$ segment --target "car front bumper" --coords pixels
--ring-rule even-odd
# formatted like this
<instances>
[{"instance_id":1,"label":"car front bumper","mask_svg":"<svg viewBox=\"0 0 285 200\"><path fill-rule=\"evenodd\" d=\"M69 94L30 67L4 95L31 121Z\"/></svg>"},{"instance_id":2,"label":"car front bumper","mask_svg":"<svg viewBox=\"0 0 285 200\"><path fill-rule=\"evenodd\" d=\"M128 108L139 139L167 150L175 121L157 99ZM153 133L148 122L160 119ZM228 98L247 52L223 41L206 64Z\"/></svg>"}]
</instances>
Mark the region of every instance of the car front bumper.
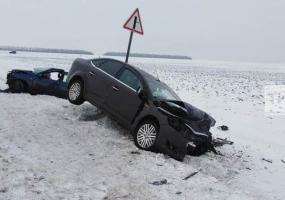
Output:
<instances>
[{"instance_id":1,"label":"car front bumper","mask_svg":"<svg viewBox=\"0 0 285 200\"><path fill-rule=\"evenodd\" d=\"M175 159L179 161L183 161L185 156L187 155L189 149L194 149L197 145L204 144L210 145L211 143L212 137L210 132L206 133L203 133L195 131L192 127L186 124L185 123L185 128L182 129L178 131L167 124L163 125L161 125L158 138L157 137L156 146L158 150L158 151L166 154Z\"/></svg>"},{"instance_id":2,"label":"car front bumper","mask_svg":"<svg viewBox=\"0 0 285 200\"><path fill-rule=\"evenodd\" d=\"M181 133L172 128L168 125L161 125L158 138L157 137L156 146L158 150L158 151L166 154L175 159L179 161L183 161L184 158L187 153L187 146L190 141Z\"/></svg>"}]
</instances>

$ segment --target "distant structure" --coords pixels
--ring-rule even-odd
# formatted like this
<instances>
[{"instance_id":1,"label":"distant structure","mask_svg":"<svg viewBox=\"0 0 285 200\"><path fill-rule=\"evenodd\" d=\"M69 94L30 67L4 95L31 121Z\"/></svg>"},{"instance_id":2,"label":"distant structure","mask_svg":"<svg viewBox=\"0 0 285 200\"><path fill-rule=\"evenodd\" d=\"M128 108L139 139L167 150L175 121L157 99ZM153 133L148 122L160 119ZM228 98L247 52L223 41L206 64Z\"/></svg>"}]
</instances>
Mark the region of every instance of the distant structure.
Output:
<instances>
[{"instance_id":1,"label":"distant structure","mask_svg":"<svg viewBox=\"0 0 285 200\"><path fill-rule=\"evenodd\" d=\"M131 52L130 57L136 57L151 58L155 58L172 59L177 59L192 60L192 58L188 56L174 55L167 55L153 54L137 53L132 53ZM126 53L120 52L107 52L103 55L108 56L116 56L125 57L126 55Z\"/></svg>"},{"instance_id":2,"label":"distant structure","mask_svg":"<svg viewBox=\"0 0 285 200\"><path fill-rule=\"evenodd\" d=\"M19 51L26 52L31 52L48 53L54 53L71 54L79 54L90 55L94 55L93 53L88 51L82 50L77 50L59 49L41 48L23 47L4 46L3 46L0 46L0 51L4 51L15 52Z\"/></svg>"}]
</instances>

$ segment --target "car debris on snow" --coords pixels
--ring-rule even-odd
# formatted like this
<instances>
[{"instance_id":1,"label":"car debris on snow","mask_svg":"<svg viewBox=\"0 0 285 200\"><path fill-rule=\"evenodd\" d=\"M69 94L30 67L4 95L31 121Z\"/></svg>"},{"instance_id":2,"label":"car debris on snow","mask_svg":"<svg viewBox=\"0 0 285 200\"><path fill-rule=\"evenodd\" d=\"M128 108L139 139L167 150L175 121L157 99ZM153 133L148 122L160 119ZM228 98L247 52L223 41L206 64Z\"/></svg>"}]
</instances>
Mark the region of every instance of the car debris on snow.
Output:
<instances>
[{"instance_id":1,"label":"car debris on snow","mask_svg":"<svg viewBox=\"0 0 285 200\"><path fill-rule=\"evenodd\" d=\"M158 186L161 185L167 184L167 179L163 179L163 180L151 182L150 184Z\"/></svg>"},{"instance_id":2,"label":"car debris on snow","mask_svg":"<svg viewBox=\"0 0 285 200\"><path fill-rule=\"evenodd\" d=\"M132 151L129 153L139 155L142 154L138 151Z\"/></svg>"},{"instance_id":3,"label":"car debris on snow","mask_svg":"<svg viewBox=\"0 0 285 200\"><path fill-rule=\"evenodd\" d=\"M229 129L229 127L225 125L220 126L216 127L220 130L224 131L228 131Z\"/></svg>"},{"instance_id":4,"label":"car debris on snow","mask_svg":"<svg viewBox=\"0 0 285 200\"><path fill-rule=\"evenodd\" d=\"M269 163L273 163L274 162L270 159L262 158L263 161L265 161Z\"/></svg>"},{"instance_id":5,"label":"car debris on snow","mask_svg":"<svg viewBox=\"0 0 285 200\"><path fill-rule=\"evenodd\" d=\"M199 173L201 170L200 168L198 171L193 172L184 178L183 179L183 180L187 180L192 177Z\"/></svg>"},{"instance_id":6,"label":"car debris on snow","mask_svg":"<svg viewBox=\"0 0 285 200\"><path fill-rule=\"evenodd\" d=\"M213 145L216 147L222 146L226 144L231 145L235 142L230 141L226 138L222 139L223 138L215 138L213 141Z\"/></svg>"}]
</instances>

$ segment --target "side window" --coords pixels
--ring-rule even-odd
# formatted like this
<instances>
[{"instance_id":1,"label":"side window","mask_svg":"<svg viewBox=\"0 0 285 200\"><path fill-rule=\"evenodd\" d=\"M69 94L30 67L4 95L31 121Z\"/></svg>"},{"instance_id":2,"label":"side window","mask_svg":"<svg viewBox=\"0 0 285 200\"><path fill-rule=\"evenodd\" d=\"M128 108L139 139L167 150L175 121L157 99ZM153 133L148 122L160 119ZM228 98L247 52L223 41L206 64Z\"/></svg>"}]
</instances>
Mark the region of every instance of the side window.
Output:
<instances>
[{"instance_id":1,"label":"side window","mask_svg":"<svg viewBox=\"0 0 285 200\"><path fill-rule=\"evenodd\" d=\"M92 61L94 65L102 70L108 74L114 77L115 77L116 73L122 68L124 64L116 61L104 59L97 59L99 60L94 60Z\"/></svg>"},{"instance_id":2,"label":"side window","mask_svg":"<svg viewBox=\"0 0 285 200\"><path fill-rule=\"evenodd\" d=\"M133 72L128 69L124 69L124 71L120 74L119 79L121 81L130 87L137 91L142 87L141 83L139 79Z\"/></svg>"},{"instance_id":3,"label":"side window","mask_svg":"<svg viewBox=\"0 0 285 200\"><path fill-rule=\"evenodd\" d=\"M103 64L107 62L107 60L105 59L95 59L97 60L92 60L92 63L97 67L99 67Z\"/></svg>"}]
</instances>

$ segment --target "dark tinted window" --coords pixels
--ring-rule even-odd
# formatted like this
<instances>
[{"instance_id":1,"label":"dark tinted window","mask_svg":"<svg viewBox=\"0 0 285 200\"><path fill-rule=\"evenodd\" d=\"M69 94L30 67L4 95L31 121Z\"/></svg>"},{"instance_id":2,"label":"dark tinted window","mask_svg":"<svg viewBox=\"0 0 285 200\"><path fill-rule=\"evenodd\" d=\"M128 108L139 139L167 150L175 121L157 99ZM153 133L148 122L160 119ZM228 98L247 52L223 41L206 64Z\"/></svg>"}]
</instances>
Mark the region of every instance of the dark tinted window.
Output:
<instances>
[{"instance_id":1,"label":"dark tinted window","mask_svg":"<svg viewBox=\"0 0 285 200\"><path fill-rule=\"evenodd\" d=\"M141 88L141 83L138 77L131 71L127 69L124 69L122 73L120 75L119 80L126 84L127 85L137 91Z\"/></svg>"},{"instance_id":2,"label":"dark tinted window","mask_svg":"<svg viewBox=\"0 0 285 200\"><path fill-rule=\"evenodd\" d=\"M101 66L101 65L107 61L106 59L95 59L97 60L92 60L92 63L97 67Z\"/></svg>"},{"instance_id":3,"label":"dark tinted window","mask_svg":"<svg viewBox=\"0 0 285 200\"><path fill-rule=\"evenodd\" d=\"M114 77L115 77L116 73L121 69L121 66L122 68L124 64L116 61L105 59L97 59L99 60L94 60L92 61L95 66L101 69L105 72Z\"/></svg>"},{"instance_id":4,"label":"dark tinted window","mask_svg":"<svg viewBox=\"0 0 285 200\"><path fill-rule=\"evenodd\" d=\"M150 77L146 79L151 93L154 98L170 100L176 100L180 101L180 99L176 93L164 83L157 80L153 78Z\"/></svg>"}]
</instances>

